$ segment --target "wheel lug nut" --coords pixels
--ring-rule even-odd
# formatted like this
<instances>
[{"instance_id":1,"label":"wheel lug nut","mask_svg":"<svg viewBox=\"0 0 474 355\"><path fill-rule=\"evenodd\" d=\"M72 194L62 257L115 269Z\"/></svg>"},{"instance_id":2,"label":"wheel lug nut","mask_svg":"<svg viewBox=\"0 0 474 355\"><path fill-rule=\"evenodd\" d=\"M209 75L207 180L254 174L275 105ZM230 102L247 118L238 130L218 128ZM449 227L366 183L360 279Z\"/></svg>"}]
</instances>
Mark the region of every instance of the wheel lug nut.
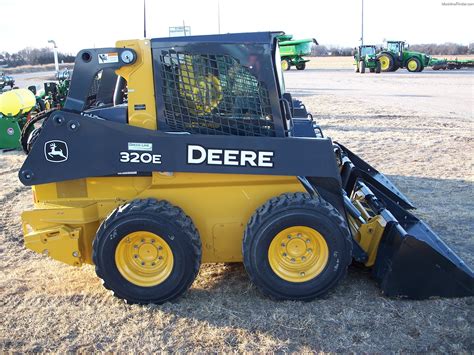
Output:
<instances>
[{"instance_id":1,"label":"wheel lug nut","mask_svg":"<svg viewBox=\"0 0 474 355\"><path fill-rule=\"evenodd\" d=\"M151 243L155 243L155 240L153 239L152 238Z\"/></svg>"},{"instance_id":2,"label":"wheel lug nut","mask_svg":"<svg viewBox=\"0 0 474 355\"><path fill-rule=\"evenodd\" d=\"M298 233L297 236L299 238L301 238L302 234L300 233Z\"/></svg>"},{"instance_id":3,"label":"wheel lug nut","mask_svg":"<svg viewBox=\"0 0 474 355\"><path fill-rule=\"evenodd\" d=\"M282 256L285 257L288 255L285 253L283 253Z\"/></svg>"},{"instance_id":4,"label":"wheel lug nut","mask_svg":"<svg viewBox=\"0 0 474 355\"><path fill-rule=\"evenodd\" d=\"M305 272L301 272L300 274L301 276L305 276Z\"/></svg>"},{"instance_id":5,"label":"wheel lug nut","mask_svg":"<svg viewBox=\"0 0 474 355\"><path fill-rule=\"evenodd\" d=\"M141 239L141 242L144 243L145 241L145 239Z\"/></svg>"},{"instance_id":6,"label":"wheel lug nut","mask_svg":"<svg viewBox=\"0 0 474 355\"><path fill-rule=\"evenodd\" d=\"M289 240L290 239L293 237L290 235L287 236Z\"/></svg>"},{"instance_id":7,"label":"wheel lug nut","mask_svg":"<svg viewBox=\"0 0 474 355\"><path fill-rule=\"evenodd\" d=\"M294 257L293 259L292 257L291 262L294 263L295 261Z\"/></svg>"},{"instance_id":8,"label":"wheel lug nut","mask_svg":"<svg viewBox=\"0 0 474 355\"><path fill-rule=\"evenodd\" d=\"M138 257L138 255L134 255L134 258L137 259Z\"/></svg>"},{"instance_id":9,"label":"wheel lug nut","mask_svg":"<svg viewBox=\"0 0 474 355\"><path fill-rule=\"evenodd\" d=\"M162 250L163 249L161 245L160 247L159 245L158 250Z\"/></svg>"},{"instance_id":10,"label":"wheel lug nut","mask_svg":"<svg viewBox=\"0 0 474 355\"><path fill-rule=\"evenodd\" d=\"M161 260L164 258L161 256L159 256L158 259Z\"/></svg>"},{"instance_id":11,"label":"wheel lug nut","mask_svg":"<svg viewBox=\"0 0 474 355\"><path fill-rule=\"evenodd\" d=\"M284 247L287 245L285 243L281 243L281 246Z\"/></svg>"},{"instance_id":12,"label":"wheel lug nut","mask_svg":"<svg viewBox=\"0 0 474 355\"><path fill-rule=\"evenodd\" d=\"M310 243L310 239L306 239L306 243Z\"/></svg>"},{"instance_id":13,"label":"wheel lug nut","mask_svg":"<svg viewBox=\"0 0 474 355\"><path fill-rule=\"evenodd\" d=\"M145 262L141 262L141 265L144 266L145 266Z\"/></svg>"},{"instance_id":14,"label":"wheel lug nut","mask_svg":"<svg viewBox=\"0 0 474 355\"><path fill-rule=\"evenodd\" d=\"M311 253L312 251L312 249L307 249L307 252Z\"/></svg>"},{"instance_id":15,"label":"wheel lug nut","mask_svg":"<svg viewBox=\"0 0 474 355\"><path fill-rule=\"evenodd\" d=\"M154 262L153 261L151 265L154 266L157 264Z\"/></svg>"},{"instance_id":16,"label":"wheel lug nut","mask_svg":"<svg viewBox=\"0 0 474 355\"><path fill-rule=\"evenodd\" d=\"M134 245L134 249L138 249L138 245Z\"/></svg>"},{"instance_id":17,"label":"wheel lug nut","mask_svg":"<svg viewBox=\"0 0 474 355\"><path fill-rule=\"evenodd\" d=\"M303 255L301 258L302 261L305 261L306 259Z\"/></svg>"}]
</instances>

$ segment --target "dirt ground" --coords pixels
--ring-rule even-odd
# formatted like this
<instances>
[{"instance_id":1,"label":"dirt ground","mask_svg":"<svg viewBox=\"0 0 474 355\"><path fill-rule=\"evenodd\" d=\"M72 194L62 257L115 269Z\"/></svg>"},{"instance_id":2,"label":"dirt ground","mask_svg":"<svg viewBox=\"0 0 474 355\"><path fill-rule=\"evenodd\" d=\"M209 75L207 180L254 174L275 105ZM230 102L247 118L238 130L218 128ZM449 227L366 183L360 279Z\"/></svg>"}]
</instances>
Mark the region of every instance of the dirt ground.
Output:
<instances>
[{"instance_id":1,"label":"dirt ground","mask_svg":"<svg viewBox=\"0 0 474 355\"><path fill-rule=\"evenodd\" d=\"M204 265L190 291L177 302L158 306L131 306L115 298L102 287L91 266L73 268L45 258L23 248L20 226L20 212L33 207L30 190L18 183L17 172L24 158L20 152L0 153L0 350L25 351L207 351L370 352L474 352L474 298L409 301L383 297L368 272L351 267L347 278L325 297L312 302L274 302L264 297L251 285L242 265ZM474 72L466 70L438 72L429 71L413 74L402 71L384 74L356 74L351 71L349 62L334 63L317 59L304 73L294 70L285 73L287 90L306 103L327 135L347 146L387 174L418 207L416 214L425 220L470 266L474 268L474 169L473 102Z\"/></svg>"}]
</instances>

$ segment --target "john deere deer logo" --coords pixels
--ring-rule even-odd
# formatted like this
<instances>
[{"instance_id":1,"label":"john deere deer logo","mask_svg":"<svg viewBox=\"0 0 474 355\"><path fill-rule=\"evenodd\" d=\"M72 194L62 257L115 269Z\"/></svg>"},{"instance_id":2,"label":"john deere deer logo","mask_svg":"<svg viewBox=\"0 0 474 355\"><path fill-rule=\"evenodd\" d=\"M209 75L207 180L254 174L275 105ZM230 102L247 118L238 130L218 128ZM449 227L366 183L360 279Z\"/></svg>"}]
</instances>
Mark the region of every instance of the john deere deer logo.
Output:
<instances>
[{"instance_id":1,"label":"john deere deer logo","mask_svg":"<svg viewBox=\"0 0 474 355\"><path fill-rule=\"evenodd\" d=\"M66 161L68 158L68 148L66 143L62 141L56 140L52 141L49 141L45 143L44 148L45 156L48 161L57 163Z\"/></svg>"}]
</instances>

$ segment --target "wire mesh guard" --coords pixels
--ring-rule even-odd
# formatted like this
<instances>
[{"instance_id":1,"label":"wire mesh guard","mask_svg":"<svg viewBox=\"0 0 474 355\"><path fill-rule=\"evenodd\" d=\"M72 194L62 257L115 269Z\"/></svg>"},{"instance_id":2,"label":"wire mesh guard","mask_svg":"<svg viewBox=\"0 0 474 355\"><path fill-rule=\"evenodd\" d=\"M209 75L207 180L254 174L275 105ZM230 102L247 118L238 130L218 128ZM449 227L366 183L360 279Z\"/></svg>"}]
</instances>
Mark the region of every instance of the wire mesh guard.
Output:
<instances>
[{"instance_id":1,"label":"wire mesh guard","mask_svg":"<svg viewBox=\"0 0 474 355\"><path fill-rule=\"evenodd\" d=\"M185 131L200 134L254 136L275 136L269 93L263 82L259 82L255 76L251 74L248 68L241 65L233 56L225 55L190 54L172 50L162 51L160 56L161 66L162 91L164 104L164 116L169 129L177 131Z\"/></svg>"}]
</instances>

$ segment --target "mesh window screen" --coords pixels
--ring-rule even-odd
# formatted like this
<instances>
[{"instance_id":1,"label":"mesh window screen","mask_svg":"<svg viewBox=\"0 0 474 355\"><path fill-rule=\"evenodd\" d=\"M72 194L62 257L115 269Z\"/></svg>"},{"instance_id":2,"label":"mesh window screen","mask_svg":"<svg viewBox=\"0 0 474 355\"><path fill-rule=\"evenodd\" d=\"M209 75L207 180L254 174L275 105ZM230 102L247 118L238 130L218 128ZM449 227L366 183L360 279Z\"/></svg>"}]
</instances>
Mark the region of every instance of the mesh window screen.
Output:
<instances>
[{"instance_id":1,"label":"mesh window screen","mask_svg":"<svg viewBox=\"0 0 474 355\"><path fill-rule=\"evenodd\" d=\"M247 67L243 66L234 58L228 55L189 54L169 50L160 52L161 70L160 75L163 83L162 90L165 120L170 129L178 131L185 131L201 134L255 136L275 136L269 96L267 88L252 75Z\"/></svg>"}]
</instances>

